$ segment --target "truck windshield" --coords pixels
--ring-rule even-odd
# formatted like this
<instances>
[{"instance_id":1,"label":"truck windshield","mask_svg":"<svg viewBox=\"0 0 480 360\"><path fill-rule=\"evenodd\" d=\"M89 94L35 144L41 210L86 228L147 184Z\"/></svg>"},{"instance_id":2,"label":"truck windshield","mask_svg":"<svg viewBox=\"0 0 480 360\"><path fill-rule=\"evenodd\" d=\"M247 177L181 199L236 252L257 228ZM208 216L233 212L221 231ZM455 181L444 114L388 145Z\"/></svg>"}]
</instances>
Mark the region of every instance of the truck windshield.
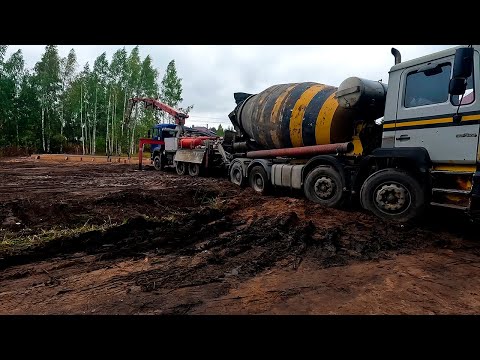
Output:
<instances>
[{"instance_id":1,"label":"truck windshield","mask_svg":"<svg viewBox=\"0 0 480 360\"><path fill-rule=\"evenodd\" d=\"M448 89L451 71L451 66L450 62L445 64L441 64L433 73L431 70L421 71L415 71L407 75L404 106L407 108L421 106L446 102L449 98Z\"/></svg>"}]
</instances>

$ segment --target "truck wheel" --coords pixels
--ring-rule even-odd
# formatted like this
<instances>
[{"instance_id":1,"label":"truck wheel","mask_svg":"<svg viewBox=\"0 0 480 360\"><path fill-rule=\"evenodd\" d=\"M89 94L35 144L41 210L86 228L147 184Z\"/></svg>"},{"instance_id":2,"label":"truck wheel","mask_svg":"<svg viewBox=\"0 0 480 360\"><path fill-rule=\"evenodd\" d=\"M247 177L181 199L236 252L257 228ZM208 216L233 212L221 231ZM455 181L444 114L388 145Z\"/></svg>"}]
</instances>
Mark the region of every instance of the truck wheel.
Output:
<instances>
[{"instance_id":1,"label":"truck wheel","mask_svg":"<svg viewBox=\"0 0 480 360\"><path fill-rule=\"evenodd\" d=\"M198 176L200 173L200 164L190 163L189 163L188 167L188 171L190 176Z\"/></svg>"},{"instance_id":2,"label":"truck wheel","mask_svg":"<svg viewBox=\"0 0 480 360\"><path fill-rule=\"evenodd\" d=\"M185 175L186 173L186 166L184 162L177 162L176 165L176 171L178 175Z\"/></svg>"},{"instance_id":3,"label":"truck wheel","mask_svg":"<svg viewBox=\"0 0 480 360\"><path fill-rule=\"evenodd\" d=\"M155 170L163 170L164 168L164 162L162 160L161 154L160 156L159 154L154 157L153 163Z\"/></svg>"},{"instance_id":4,"label":"truck wheel","mask_svg":"<svg viewBox=\"0 0 480 360\"><path fill-rule=\"evenodd\" d=\"M230 169L229 173L230 181L235 184L241 187L243 187L244 183L244 179L242 167L240 163L236 162L237 163L234 163Z\"/></svg>"},{"instance_id":5,"label":"truck wheel","mask_svg":"<svg viewBox=\"0 0 480 360\"><path fill-rule=\"evenodd\" d=\"M338 207L342 205L344 199L343 188L343 183L340 174L330 166L319 166L310 172L305 179L304 188L304 193L309 200L328 207Z\"/></svg>"},{"instance_id":6,"label":"truck wheel","mask_svg":"<svg viewBox=\"0 0 480 360\"><path fill-rule=\"evenodd\" d=\"M270 189L270 185L267 174L265 170L262 166L254 166L251 170L249 176L249 181L250 187L258 193L262 194L267 194Z\"/></svg>"},{"instance_id":7,"label":"truck wheel","mask_svg":"<svg viewBox=\"0 0 480 360\"><path fill-rule=\"evenodd\" d=\"M368 177L362 186L360 193L360 198L362 206L373 213L380 218L400 222L406 222L421 214L425 205L423 188L416 179L406 172L394 169L384 169L375 173Z\"/></svg>"}]
</instances>

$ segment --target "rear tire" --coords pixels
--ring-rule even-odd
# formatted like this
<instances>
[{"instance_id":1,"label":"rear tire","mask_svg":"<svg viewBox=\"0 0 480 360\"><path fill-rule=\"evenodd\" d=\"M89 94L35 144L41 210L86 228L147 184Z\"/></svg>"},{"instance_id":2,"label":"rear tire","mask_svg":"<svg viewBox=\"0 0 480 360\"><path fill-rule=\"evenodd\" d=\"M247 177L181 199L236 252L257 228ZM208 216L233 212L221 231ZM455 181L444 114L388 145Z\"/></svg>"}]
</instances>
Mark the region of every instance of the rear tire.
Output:
<instances>
[{"instance_id":1,"label":"rear tire","mask_svg":"<svg viewBox=\"0 0 480 360\"><path fill-rule=\"evenodd\" d=\"M194 177L199 176L200 172L200 164L193 163L189 163L188 166L188 171L190 176Z\"/></svg>"},{"instance_id":2,"label":"rear tire","mask_svg":"<svg viewBox=\"0 0 480 360\"><path fill-rule=\"evenodd\" d=\"M185 163L183 162L177 162L176 165L176 171L178 175L185 175L186 173L187 168Z\"/></svg>"},{"instance_id":3,"label":"rear tire","mask_svg":"<svg viewBox=\"0 0 480 360\"><path fill-rule=\"evenodd\" d=\"M229 171L229 177L231 182L241 187L245 186L245 179L243 175L243 171L242 166L240 163L236 162L231 167Z\"/></svg>"},{"instance_id":4,"label":"rear tire","mask_svg":"<svg viewBox=\"0 0 480 360\"><path fill-rule=\"evenodd\" d=\"M258 193L263 195L268 194L271 187L269 181L267 173L262 166L254 166L251 170L249 176L249 183L251 188Z\"/></svg>"},{"instance_id":5,"label":"rear tire","mask_svg":"<svg viewBox=\"0 0 480 360\"><path fill-rule=\"evenodd\" d=\"M360 193L360 199L363 207L383 219L404 223L409 221L418 216L422 213L425 207L425 198L423 189L419 182L407 172L390 168L378 171L367 178L362 186Z\"/></svg>"},{"instance_id":6,"label":"rear tire","mask_svg":"<svg viewBox=\"0 0 480 360\"><path fill-rule=\"evenodd\" d=\"M344 200L343 184L341 176L336 170L329 166L319 166L310 172L305 179L304 188L304 193L309 200L327 207L339 207L343 204Z\"/></svg>"},{"instance_id":7,"label":"rear tire","mask_svg":"<svg viewBox=\"0 0 480 360\"><path fill-rule=\"evenodd\" d=\"M154 158L153 163L155 170L159 171L164 169L164 162L162 160L162 156L159 154L157 154Z\"/></svg>"}]
</instances>

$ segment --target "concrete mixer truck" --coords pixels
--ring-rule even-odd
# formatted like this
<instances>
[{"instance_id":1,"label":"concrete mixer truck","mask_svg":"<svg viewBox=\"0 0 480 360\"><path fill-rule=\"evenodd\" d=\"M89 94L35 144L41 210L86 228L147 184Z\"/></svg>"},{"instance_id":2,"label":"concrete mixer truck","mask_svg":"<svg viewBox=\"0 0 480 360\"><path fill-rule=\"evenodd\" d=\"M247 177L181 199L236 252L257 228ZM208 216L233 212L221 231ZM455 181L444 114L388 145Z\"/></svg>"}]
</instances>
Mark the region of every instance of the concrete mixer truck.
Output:
<instances>
[{"instance_id":1,"label":"concrete mixer truck","mask_svg":"<svg viewBox=\"0 0 480 360\"><path fill-rule=\"evenodd\" d=\"M429 206L439 206L473 212L480 206L480 154L479 141L480 103L475 96L480 93L480 76L479 45L453 48L401 63L401 53L393 47L394 65L390 70L388 84L354 77L344 80L338 88L313 82L274 85L257 94L234 93L236 105L229 117L236 131L231 151L235 157L229 165L229 179L239 186L249 185L256 191L263 194L279 187L301 190L308 199L328 207L340 207L347 201L359 202L362 207L384 219L405 222L419 215Z\"/></svg>"}]
</instances>

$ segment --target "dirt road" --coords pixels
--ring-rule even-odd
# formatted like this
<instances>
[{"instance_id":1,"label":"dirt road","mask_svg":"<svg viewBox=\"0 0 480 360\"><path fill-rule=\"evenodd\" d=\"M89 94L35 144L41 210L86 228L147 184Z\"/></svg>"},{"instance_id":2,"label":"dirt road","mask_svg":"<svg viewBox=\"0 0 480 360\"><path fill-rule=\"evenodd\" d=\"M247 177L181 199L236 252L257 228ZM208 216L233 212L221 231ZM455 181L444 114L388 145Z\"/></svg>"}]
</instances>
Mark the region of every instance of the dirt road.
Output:
<instances>
[{"instance_id":1,"label":"dirt road","mask_svg":"<svg viewBox=\"0 0 480 360\"><path fill-rule=\"evenodd\" d=\"M177 176L174 172L138 171L132 165L40 162L26 158L0 161L0 314L475 314L480 312L480 227L444 211L432 211L427 218L415 225L403 226L388 224L358 209L346 210L325 209L294 194L260 197L250 189L241 189L220 178L195 178Z\"/></svg>"}]
</instances>

